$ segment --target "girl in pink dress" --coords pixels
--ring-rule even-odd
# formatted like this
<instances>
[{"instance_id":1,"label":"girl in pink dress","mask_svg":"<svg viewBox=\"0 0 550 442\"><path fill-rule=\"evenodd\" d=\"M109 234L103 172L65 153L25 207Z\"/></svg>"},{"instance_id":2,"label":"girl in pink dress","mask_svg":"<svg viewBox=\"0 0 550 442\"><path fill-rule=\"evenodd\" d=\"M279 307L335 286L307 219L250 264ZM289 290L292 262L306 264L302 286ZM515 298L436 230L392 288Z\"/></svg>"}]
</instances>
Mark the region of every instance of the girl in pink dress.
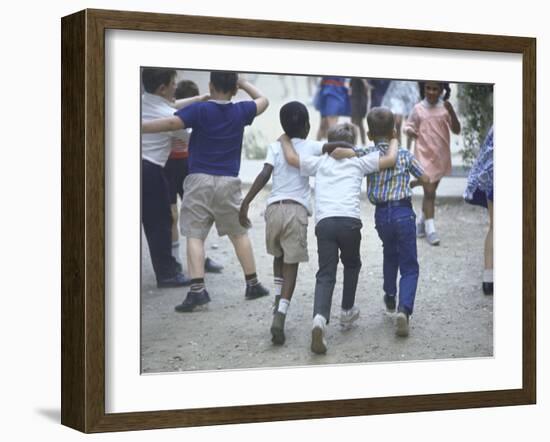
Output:
<instances>
[{"instance_id":1,"label":"girl in pink dress","mask_svg":"<svg viewBox=\"0 0 550 442\"><path fill-rule=\"evenodd\" d=\"M421 213L417 221L417 236L422 237L426 236L428 241L432 245L439 245L440 240L435 229L434 218L434 207L437 188L442 177L451 174L450 131L456 134L460 133L461 127L453 107L449 101L450 91L448 84L440 82L428 81L418 83L422 100L414 107L405 127L405 133L416 141L414 154L424 169L425 173L430 181L426 183L422 183L424 194Z\"/></svg>"}]
</instances>

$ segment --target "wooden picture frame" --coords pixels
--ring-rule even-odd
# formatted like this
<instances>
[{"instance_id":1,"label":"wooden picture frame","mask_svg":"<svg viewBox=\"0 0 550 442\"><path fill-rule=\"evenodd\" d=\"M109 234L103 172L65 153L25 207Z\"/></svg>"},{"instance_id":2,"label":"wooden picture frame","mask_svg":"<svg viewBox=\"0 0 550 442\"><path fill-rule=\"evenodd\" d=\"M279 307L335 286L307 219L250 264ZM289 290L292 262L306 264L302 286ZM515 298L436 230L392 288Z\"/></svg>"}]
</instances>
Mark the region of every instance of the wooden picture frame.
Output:
<instances>
[{"instance_id":1,"label":"wooden picture frame","mask_svg":"<svg viewBox=\"0 0 550 442\"><path fill-rule=\"evenodd\" d=\"M99 10L86 10L62 18L62 323L62 424L86 432L97 432L334 417L529 404L536 402L536 45L533 38L315 24ZM523 201L522 386L518 389L404 396L188 409L109 414L105 410L105 72L105 33L106 29L183 33L393 46L503 52L521 54L523 74Z\"/></svg>"}]
</instances>

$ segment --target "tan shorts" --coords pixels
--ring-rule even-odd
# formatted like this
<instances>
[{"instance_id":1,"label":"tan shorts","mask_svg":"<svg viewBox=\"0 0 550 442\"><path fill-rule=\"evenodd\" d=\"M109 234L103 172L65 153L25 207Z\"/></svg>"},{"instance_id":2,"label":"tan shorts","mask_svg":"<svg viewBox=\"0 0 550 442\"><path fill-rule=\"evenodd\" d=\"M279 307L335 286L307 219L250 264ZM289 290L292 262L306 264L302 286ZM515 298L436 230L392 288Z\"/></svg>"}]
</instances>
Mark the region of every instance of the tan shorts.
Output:
<instances>
[{"instance_id":1,"label":"tan shorts","mask_svg":"<svg viewBox=\"0 0 550 442\"><path fill-rule=\"evenodd\" d=\"M187 237L205 240L213 224L215 221L219 236L227 235L234 236L242 235L247 233L247 229L241 226L239 222L239 211L242 200L241 187L241 181L238 177L219 176L204 174L191 174L186 177L183 185L184 191L182 202L180 221L180 228L181 234Z\"/></svg>"},{"instance_id":2,"label":"tan shorts","mask_svg":"<svg viewBox=\"0 0 550 442\"><path fill-rule=\"evenodd\" d=\"M292 264L308 261L307 235L308 215L307 210L301 204L285 203L273 203L267 207L265 214L266 226L266 248L268 253L275 257L279 257L283 256L283 263Z\"/></svg>"}]
</instances>

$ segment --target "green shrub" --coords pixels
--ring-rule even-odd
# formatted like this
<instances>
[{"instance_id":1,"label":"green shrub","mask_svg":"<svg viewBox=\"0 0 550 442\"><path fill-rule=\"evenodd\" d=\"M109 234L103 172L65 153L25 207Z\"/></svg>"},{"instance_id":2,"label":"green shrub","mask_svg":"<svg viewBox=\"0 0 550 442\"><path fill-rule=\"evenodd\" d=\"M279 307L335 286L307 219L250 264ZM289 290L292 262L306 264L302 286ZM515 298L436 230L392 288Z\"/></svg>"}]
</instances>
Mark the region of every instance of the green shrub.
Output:
<instances>
[{"instance_id":1,"label":"green shrub","mask_svg":"<svg viewBox=\"0 0 550 442\"><path fill-rule=\"evenodd\" d=\"M462 127L463 147L460 152L465 166L471 166L477 157L480 148L490 127L493 123L493 85L489 84L459 84L457 93L458 103L458 110Z\"/></svg>"}]
</instances>

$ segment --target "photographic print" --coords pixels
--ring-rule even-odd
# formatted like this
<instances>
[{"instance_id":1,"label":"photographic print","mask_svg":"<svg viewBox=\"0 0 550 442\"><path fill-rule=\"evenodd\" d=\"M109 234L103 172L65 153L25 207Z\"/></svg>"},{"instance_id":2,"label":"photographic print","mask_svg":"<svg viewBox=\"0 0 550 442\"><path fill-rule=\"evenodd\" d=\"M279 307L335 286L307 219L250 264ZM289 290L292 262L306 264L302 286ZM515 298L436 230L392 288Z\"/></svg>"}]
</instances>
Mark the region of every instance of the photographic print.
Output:
<instances>
[{"instance_id":1,"label":"photographic print","mask_svg":"<svg viewBox=\"0 0 550 442\"><path fill-rule=\"evenodd\" d=\"M145 67L141 69L142 173L141 369L144 374L155 373L493 357L493 85L423 79L415 80L245 73ZM164 250L159 250L162 231ZM392 139L396 149L392 162Z\"/></svg>"},{"instance_id":2,"label":"photographic print","mask_svg":"<svg viewBox=\"0 0 550 442\"><path fill-rule=\"evenodd\" d=\"M62 424L86 432L114 431L528 404L536 401L535 300L536 265L535 40L530 38L116 11L87 10L62 18ZM506 205L493 204L494 188L508 197ZM492 170L495 140L499 146Z\"/></svg>"}]
</instances>

